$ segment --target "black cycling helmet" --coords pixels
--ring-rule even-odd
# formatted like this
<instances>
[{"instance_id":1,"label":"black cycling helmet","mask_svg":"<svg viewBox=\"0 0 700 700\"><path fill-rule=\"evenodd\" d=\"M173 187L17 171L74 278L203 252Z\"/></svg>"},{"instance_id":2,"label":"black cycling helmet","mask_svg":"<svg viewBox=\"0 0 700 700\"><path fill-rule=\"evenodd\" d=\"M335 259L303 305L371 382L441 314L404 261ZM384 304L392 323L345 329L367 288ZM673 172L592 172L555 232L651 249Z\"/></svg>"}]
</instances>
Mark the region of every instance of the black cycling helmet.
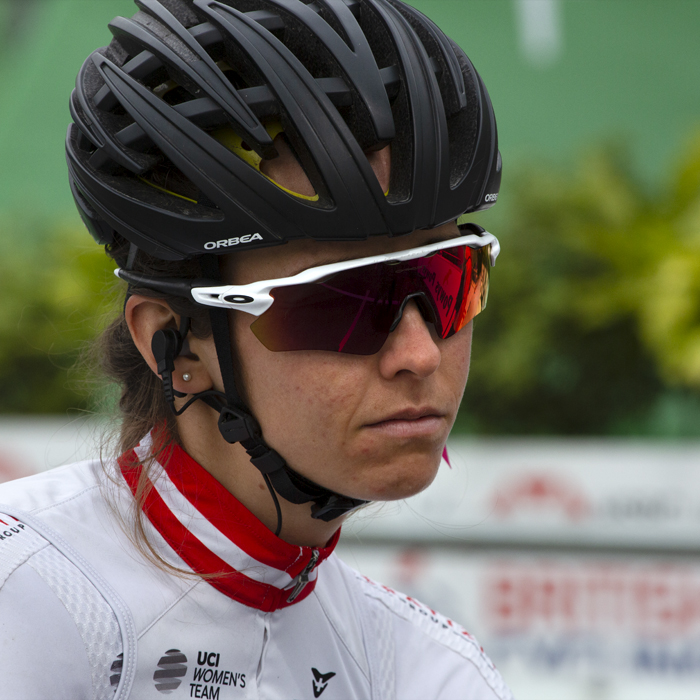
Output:
<instances>
[{"instance_id":1,"label":"black cycling helmet","mask_svg":"<svg viewBox=\"0 0 700 700\"><path fill-rule=\"evenodd\" d=\"M73 120L66 143L70 185L82 218L97 241L108 246L123 240L130 242L130 262L139 249L162 261L199 257L204 277L218 280L218 255L234 251L233 246L266 247L305 237L320 240L363 240L374 235L399 235L444 224L465 213L490 207L496 200L502 172L494 114L486 89L465 53L420 12L397 0L135 0L139 10L131 19L118 17L109 24L114 39L108 47L96 50L82 66L70 104ZM227 312L211 308L209 314L227 394L198 396L220 411L220 430L229 443L240 441L267 482L278 509L275 491L293 503L314 502L313 517L329 520L364 503L327 490L294 472L264 441L258 424L239 396L234 376ZM277 156L275 138L282 134L316 191L313 196L295 194L262 173L260 162ZM172 405L171 367L189 327L185 318L180 332L159 330L152 343L167 396ZM391 145L391 175L388 192L383 192L365 153ZM127 270L119 274L130 283L188 296L191 284L153 279Z\"/></svg>"},{"instance_id":2,"label":"black cycling helmet","mask_svg":"<svg viewBox=\"0 0 700 700\"><path fill-rule=\"evenodd\" d=\"M492 206L498 192L501 172L494 113L484 85L464 52L419 12L399 0L159 0L135 0L140 10L130 19L118 17L109 24L114 37L109 47L95 51L82 66L71 100L72 124L68 132L67 153L71 184L78 207L91 232L102 243L110 243L114 231L156 258L181 259L209 252L226 253L231 249L216 242L258 234L245 247L264 247L303 237L321 240L361 240L373 235L394 235L435 227L469 212ZM276 153L269 125L283 131L318 195L314 199L295 196L260 174L240 154L245 149L254 157L273 158ZM363 152L392 144L391 183L384 194ZM186 183L187 196L174 194L157 175L166 171L170 182ZM228 130L244 145L237 154L219 135Z\"/></svg>"}]
</instances>

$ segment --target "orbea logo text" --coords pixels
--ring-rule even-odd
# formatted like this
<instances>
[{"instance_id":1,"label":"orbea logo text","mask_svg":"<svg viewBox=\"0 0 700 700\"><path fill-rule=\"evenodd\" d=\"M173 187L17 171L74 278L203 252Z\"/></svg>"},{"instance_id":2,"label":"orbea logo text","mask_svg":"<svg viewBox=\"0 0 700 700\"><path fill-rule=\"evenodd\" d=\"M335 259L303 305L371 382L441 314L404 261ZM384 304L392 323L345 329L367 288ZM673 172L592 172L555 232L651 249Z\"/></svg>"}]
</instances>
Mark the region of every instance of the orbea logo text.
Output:
<instances>
[{"instance_id":1,"label":"orbea logo text","mask_svg":"<svg viewBox=\"0 0 700 700\"><path fill-rule=\"evenodd\" d=\"M485 197L485 202L496 202L498 197L498 193L493 193L491 194L487 194Z\"/></svg>"},{"instance_id":2,"label":"orbea logo text","mask_svg":"<svg viewBox=\"0 0 700 700\"><path fill-rule=\"evenodd\" d=\"M258 240L263 240L263 237L258 233L246 235L222 240L206 242L203 247L207 250L212 250L224 247L230 247L238 245L240 243L247 243Z\"/></svg>"}]
</instances>

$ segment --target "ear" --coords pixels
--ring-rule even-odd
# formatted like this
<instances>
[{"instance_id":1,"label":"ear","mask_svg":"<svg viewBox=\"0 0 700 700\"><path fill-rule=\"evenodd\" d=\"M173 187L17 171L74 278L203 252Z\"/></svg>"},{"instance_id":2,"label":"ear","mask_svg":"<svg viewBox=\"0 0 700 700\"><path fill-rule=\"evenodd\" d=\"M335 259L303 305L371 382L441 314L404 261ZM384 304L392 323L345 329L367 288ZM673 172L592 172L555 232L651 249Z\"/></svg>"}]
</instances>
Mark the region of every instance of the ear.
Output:
<instances>
[{"instance_id":1,"label":"ear","mask_svg":"<svg viewBox=\"0 0 700 700\"><path fill-rule=\"evenodd\" d=\"M137 295L132 295L128 300L125 307L125 319L135 345L152 371L157 374L157 363L151 348L152 339L156 332L168 328L179 329L180 319L164 300ZM188 333L185 353L189 348L189 353L175 358L175 370L173 374L173 386L175 390L187 394L193 394L213 388L213 382L208 361L202 361L200 355L209 355L208 348L203 347L211 343L211 339L203 340L195 338ZM189 374L191 379L186 382L183 378L183 374Z\"/></svg>"}]
</instances>

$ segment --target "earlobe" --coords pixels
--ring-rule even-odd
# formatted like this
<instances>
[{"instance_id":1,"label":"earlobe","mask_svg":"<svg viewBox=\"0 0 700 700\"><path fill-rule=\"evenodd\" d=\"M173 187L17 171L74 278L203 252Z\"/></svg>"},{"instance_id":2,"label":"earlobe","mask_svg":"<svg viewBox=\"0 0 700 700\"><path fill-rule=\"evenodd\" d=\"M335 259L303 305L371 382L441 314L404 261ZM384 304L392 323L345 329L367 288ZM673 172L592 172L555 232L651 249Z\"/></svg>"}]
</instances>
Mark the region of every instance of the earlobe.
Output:
<instances>
[{"instance_id":1,"label":"earlobe","mask_svg":"<svg viewBox=\"0 0 700 700\"><path fill-rule=\"evenodd\" d=\"M180 356L175 359L175 369L172 376L173 388L177 391L183 394L195 394L215 388L208 372L201 361L188 357Z\"/></svg>"}]
</instances>

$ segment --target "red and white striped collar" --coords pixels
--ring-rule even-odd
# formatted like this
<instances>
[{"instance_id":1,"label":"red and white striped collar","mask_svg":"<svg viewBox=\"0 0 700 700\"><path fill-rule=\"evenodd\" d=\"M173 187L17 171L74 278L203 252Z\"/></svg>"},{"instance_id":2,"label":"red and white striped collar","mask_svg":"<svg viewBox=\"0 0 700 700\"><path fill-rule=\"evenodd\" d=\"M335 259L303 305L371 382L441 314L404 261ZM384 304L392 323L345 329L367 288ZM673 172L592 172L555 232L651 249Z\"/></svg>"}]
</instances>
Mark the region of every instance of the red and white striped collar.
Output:
<instances>
[{"instance_id":1,"label":"red and white striped collar","mask_svg":"<svg viewBox=\"0 0 700 700\"><path fill-rule=\"evenodd\" d=\"M144 514L169 545L194 572L201 574L220 574L205 580L220 592L248 606L269 612L303 601L314 590L318 574L318 565L332 554L340 535L339 529L325 547L315 549L290 544L277 537L266 527L210 474L177 445L171 445L157 457L161 468L148 477L144 485L147 495L143 504ZM150 455L152 442L149 435L137 448L126 453L118 460L125 481L135 496L143 471L142 462Z\"/></svg>"}]
</instances>

